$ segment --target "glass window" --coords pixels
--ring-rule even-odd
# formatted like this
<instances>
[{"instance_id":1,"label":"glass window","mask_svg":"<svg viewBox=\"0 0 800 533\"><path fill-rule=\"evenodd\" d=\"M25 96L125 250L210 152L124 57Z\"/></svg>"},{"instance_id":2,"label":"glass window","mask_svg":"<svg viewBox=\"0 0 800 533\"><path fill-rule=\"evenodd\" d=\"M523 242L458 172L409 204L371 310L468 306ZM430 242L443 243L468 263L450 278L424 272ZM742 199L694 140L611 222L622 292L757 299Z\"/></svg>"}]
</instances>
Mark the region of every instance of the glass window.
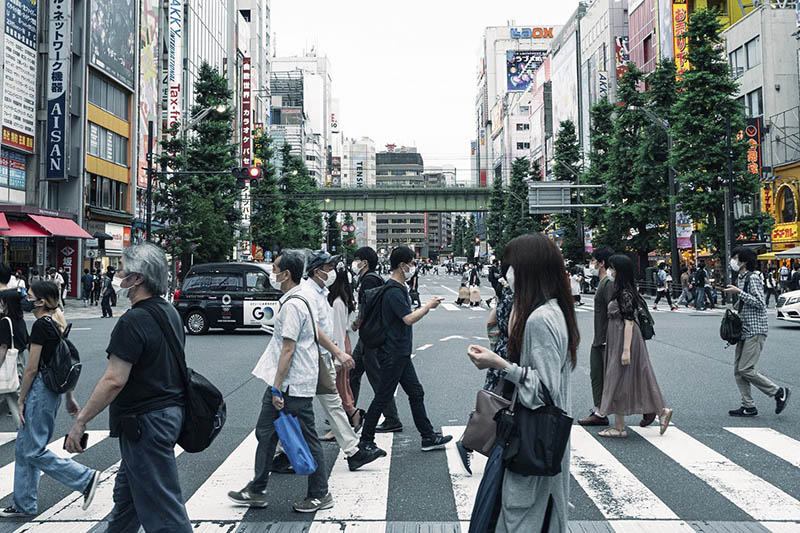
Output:
<instances>
[{"instance_id":1,"label":"glass window","mask_svg":"<svg viewBox=\"0 0 800 533\"><path fill-rule=\"evenodd\" d=\"M98 182L100 178L95 175L90 175L90 180L89 203L91 205L97 205L98 199Z\"/></svg>"},{"instance_id":2,"label":"glass window","mask_svg":"<svg viewBox=\"0 0 800 533\"><path fill-rule=\"evenodd\" d=\"M763 115L763 101L762 90L763 89L759 88L747 94L746 102L747 106L747 113L749 117L757 117Z\"/></svg>"},{"instance_id":3,"label":"glass window","mask_svg":"<svg viewBox=\"0 0 800 533\"><path fill-rule=\"evenodd\" d=\"M101 205L101 207L109 209L111 208L111 180L107 179L102 179Z\"/></svg>"},{"instance_id":4,"label":"glass window","mask_svg":"<svg viewBox=\"0 0 800 533\"><path fill-rule=\"evenodd\" d=\"M744 51L744 47L740 47L735 50L729 54L729 58L733 75L737 77L741 75L745 69Z\"/></svg>"},{"instance_id":5,"label":"glass window","mask_svg":"<svg viewBox=\"0 0 800 533\"><path fill-rule=\"evenodd\" d=\"M758 36L746 43L744 47L746 55L747 65L748 69L752 68L761 64L760 36Z\"/></svg>"},{"instance_id":6,"label":"glass window","mask_svg":"<svg viewBox=\"0 0 800 533\"><path fill-rule=\"evenodd\" d=\"M90 72L89 77L89 102L124 120L128 120L129 115L128 110L128 93L119 88L94 72Z\"/></svg>"},{"instance_id":7,"label":"glass window","mask_svg":"<svg viewBox=\"0 0 800 533\"><path fill-rule=\"evenodd\" d=\"M265 292L269 289L268 276L263 272L246 272L246 290L249 292Z\"/></svg>"},{"instance_id":8,"label":"glass window","mask_svg":"<svg viewBox=\"0 0 800 533\"><path fill-rule=\"evenodd\" d=\"M184 281L182 288L182 292L197 291L212 291L225 292L242 290L242 276L238 273L214 272L202 272L188 276Z\"/></svg>"}]
</instances>

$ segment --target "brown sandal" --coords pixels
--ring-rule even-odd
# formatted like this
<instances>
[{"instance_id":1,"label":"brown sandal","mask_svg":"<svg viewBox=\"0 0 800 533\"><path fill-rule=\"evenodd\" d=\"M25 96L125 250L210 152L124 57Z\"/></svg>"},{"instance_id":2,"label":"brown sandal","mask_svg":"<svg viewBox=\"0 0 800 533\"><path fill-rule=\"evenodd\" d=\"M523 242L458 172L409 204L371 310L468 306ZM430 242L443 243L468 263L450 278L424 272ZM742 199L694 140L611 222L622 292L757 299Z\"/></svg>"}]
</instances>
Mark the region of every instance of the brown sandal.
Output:
<instances>
[{"instance_id":1,"label":"brown sandal","mask_svg":"<svg viewBox=\"0 0 800 533\"><path fill-rule=\"evenodd\" d=\"M665 408L662 412L662 415L660 421L660 434L663 435L668 427L673 413L672 409Z\"/></svg>"},{"instance_id":2,"label":"brown sandal","mask_svg":"<svg viewBox=\"0 0 800 533\"><path fill-rule=\"evenodd\" d=\"M613 438L627 438L628 435L626 430L620 430L614 427L611 427L606 429L599 432L598 435L602 437Z\"/></svg>"}]
</instances>

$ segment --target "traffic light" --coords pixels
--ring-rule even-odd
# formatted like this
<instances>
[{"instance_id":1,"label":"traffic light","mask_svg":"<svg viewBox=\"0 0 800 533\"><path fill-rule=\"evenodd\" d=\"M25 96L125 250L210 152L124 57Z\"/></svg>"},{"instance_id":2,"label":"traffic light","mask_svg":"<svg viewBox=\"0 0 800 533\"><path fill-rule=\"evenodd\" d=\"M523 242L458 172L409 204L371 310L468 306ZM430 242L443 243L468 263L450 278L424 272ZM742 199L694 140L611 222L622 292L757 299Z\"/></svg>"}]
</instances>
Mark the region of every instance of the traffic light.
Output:
<instances>
[{"instance_id":1,"label":"traffic light","mask_svg":"<svg viewBox=\"0 0 800 533\"><path fill-rule=\"evenodd\" d=\"M475 244L480 244L480 238L476 236L474 239Z\"/></svg>"},{"instance_id":2,"label":"traffic light","mask_svg":"<svg viewBox=\"0 0 800 533\"><path fill-rule=\"evenodd\" d=\"M262 174L261 168L257 166L251 166L249 167L236 167L231 170L233 176L236 180L237 188L244 189L248 180L249 180L251 188L258 185L258 180L261 178Z\"/></svg>"},{"instance_id":3,"label":"traffic light","mask_svg":"<svg viewBox=\"0 0 800 533\"><path fill-rule=\"evenodd\" d=\"M356 239L354 238L350 238L348 242L349 242L349 245L355 245L356 243Z\"/></svg>"}]
</instances>

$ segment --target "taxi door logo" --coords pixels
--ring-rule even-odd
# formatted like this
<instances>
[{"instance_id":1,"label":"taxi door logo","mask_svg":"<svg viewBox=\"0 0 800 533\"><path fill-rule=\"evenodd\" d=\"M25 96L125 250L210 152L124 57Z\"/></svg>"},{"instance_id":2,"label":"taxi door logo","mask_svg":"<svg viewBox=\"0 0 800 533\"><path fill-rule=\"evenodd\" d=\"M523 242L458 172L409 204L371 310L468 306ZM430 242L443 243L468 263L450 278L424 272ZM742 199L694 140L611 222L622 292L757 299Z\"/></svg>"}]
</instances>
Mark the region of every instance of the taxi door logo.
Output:
<instances>
[{"instance_id":1,"label":"taxi door logo","mask_svg":"<svg viewBox=\"0 0 800 533\"><path fill-rule=\"evenodd\" d=\"M245 325L270 325L274 323L279 302L275 301L244 301L244 319Z\"/></svg>"}]
</instances>

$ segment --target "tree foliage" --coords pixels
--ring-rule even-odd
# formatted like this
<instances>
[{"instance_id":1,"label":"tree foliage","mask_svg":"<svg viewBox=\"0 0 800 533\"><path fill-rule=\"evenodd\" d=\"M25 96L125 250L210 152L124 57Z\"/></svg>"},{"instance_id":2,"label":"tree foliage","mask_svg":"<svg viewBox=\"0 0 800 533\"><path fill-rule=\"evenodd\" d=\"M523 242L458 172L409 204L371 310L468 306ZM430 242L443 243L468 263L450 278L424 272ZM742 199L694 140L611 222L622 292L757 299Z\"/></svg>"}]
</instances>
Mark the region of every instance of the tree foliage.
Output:
<instances>
[{"instance_id":1,"label":"tree foliage","mask_svg":"<svg viewBox=\"0 0 800 533\"><path fill-rule=\"evenodd\" d=\"M342 234L343 240L343 246L348 265L354 258L355 251L358 249L358 244L355 242L356 236L355 232L346 232ZM346 212L344 216L344 224L349 226L354 225L354 220L350 212ZM353 240L353 244L350 243L351 239Z\"/></svg>"},{"instance_id":2,"label":"tree foliage","mask_svg":"<svg viewBox=\"0 0 800 533\"><path fill-rule=\"evenodd\" d=\"M284 204L283 197L279 189L277 169L273 162L274 156L273 140L267 135L262 133L254 137L254 156L261 161L261 167L262 175L256 186L251 186L252 209L251 226L250 230L252 242L266 250L279 250L283 244L284 221Z\"/></svg>"},{"instance_id":3,"label":"tree foliage","mask_svg":"<svg viewBox=\"0 0 800 533\"><path fill-rule=\"evenodd\" d=\"M463 216L460 214L456 216L453 228L453 257L466 257L467 255L465 243L466 235L466 223Z\"/></svg>"},{"instance_id":4,"label":"tree foliage","mask_svg":"<svg viewBox=\"0 0 800 533\"><path fill-rule=\"evenodd\" d=\"M553 175L559 180L573 183L580 174L582 166L582 157L574 123L570 119L560 122L558 134L554 144L554 156ZM584 242L584 237L578 223L578 215L573 212L568 214L563 214L556 217L558 228L563 231L561 249L565 258L574 262L582 263L585 259ZM574 194L573 202L578 196Z\"/></svg>"},{"instance_id":5,"label":"tree foliage","mask_svg":"<svg viewBox=\"0 0 800 533\"><path fill-rule=\"evenodd\" d=\"M504 234L506 199L507 195L503 188L502 176L495 176L490 197L489 212L487 218L487 239L489 244L494 250L496 255L501 254L506 242Z\"/></svg>"},{"instance_id":6,"label":"tree foliage","mask_svg":"<svg viewBox=\"0 0 800 533\"><path fill-rule=\"evenodd\" d=\"M604 97L590 108L590 124L589 131L590 139L589 168L582 174L582 179L585 183L595 185L605 185L610 169L610 153L614 135L614 114L616 107ZM595 245L606 244L618 249L619 236L610 234L607 230L606 216L610 212L603 208L587 210L584 220L584 224L593 230L593 241ZM587 189L582 196L587 203L596 204L605 202L605 188L598 189Z\"/></svg>"},{"instance_id":7,"label":"tree foliage","mask_svg":"<svg viewBox=\"0 0 800 533\"><path fill-rule=\"evenodd\" d=\"M332 254L339 254L343 253L342 242L342 232L338 221L336 212L328 212L326 217L327 219L327 225L325 237L328 251Z\"/></svg>"},{"instance_id":8,"label":"tree foliage","mask_svg":"<svg viewBox=\"0 0 800 533\"><path fill-rule=\"evenodd\" d=\"M284 247L317 249L321 246L322 218L315 204L305 196L315 190L317 186L315 179L310 174L303 160L299 157L291 154L291 146L285 143L281 148L282 176L285 220L290 222L284 227Z\"/></svg>"},{"instance_id":9,"label":"tree foliage","mask_svg":"<svg viewBox=\"0 0 800 533\"><path fill-rule=\"evenodd\" d=\"M511 173L504 211L503 244L520 235L542 231L542 217L529 214L528 189L527 180L533 175L537 176L541 173L538 162L533 163L533 169L527 158L517 158L512 164ZM496 255L502 255L502 247L495 250Z\"/></svg>"}]
</instances>

